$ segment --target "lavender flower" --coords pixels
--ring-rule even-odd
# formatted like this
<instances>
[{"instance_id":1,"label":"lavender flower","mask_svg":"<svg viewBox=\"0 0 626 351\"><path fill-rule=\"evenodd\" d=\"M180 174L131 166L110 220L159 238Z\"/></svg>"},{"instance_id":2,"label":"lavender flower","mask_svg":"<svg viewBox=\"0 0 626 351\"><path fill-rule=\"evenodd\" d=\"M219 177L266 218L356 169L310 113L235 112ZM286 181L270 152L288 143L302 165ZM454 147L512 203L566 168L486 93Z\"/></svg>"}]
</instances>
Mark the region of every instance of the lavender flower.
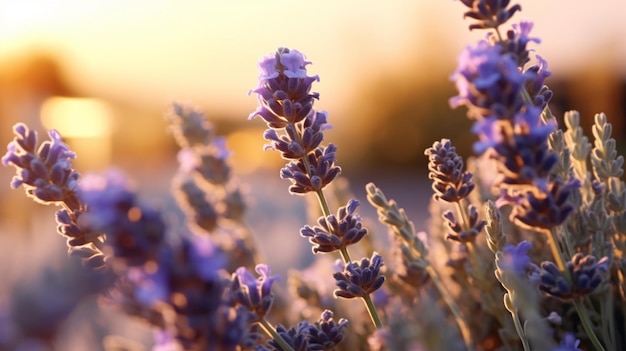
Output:
<instances>
[{"instance_id":1,"label":"lavender flower","mask_svg":"<svg viewBox=\"0 0 626 351\"><path fill-rule=\"evenodd\" d=\"M385 278L380 271L383 264L383 258L378 253L373 252L371 259L364 258L359 262L351 262L347 264L342 272L337 272L333 274L338 288L334 292L334 296L348 299L360 297L361 298L365 297L377 290L383 285Z\"/></svg>"},{"instance_id":2,"label":"lavender flower","mask_svg":"<svg viewBox=\"0 0 626 351\"><path fill-rule=\"evenodd\" d=\"M526 273L531 264L531 261L528 255L528 251L532 248L532 244L526 241L523 241L515 245L508 244L504 246L502 251L503 253L502 258L498 265L501 269L509 269L518 275L521 276Z\"/></svg>"},{"instance_id":3,"label":"lavender flower","mask_svg":"<svg viewBox=\"0 0 626 351\"><path fill-rule=\"evenodd\" d=\"M280 47L275 54L267 56L260 61L259 65L260 71L258 87L252 91L258 95L259 108L250 115L249 119L259 116L265 120L270 128L281 129L290 124L298 123L310 115L313 107L313 101L319 97L319 93L310 93L312 83L319 80L319 76L307 76L306 65L310 64L300 52Z\"/></svg>"},{"instance_id":4,"label":"lavender flower","mask_svg":"<svg viewBox=\"0 0 626 351\"><path fill-rule=\"evenodd\" d=\"M541 42L539 38L530 37L529 34L533 27L533 23L529 21L521 21L518 23L512 25L513 29L506 32L506 39L502 41L502 46L505 52L514 54L516 57L518 66L523 67L529 60L529 50L526 45L531 42L539 43Z\"/></svg>"},{"instance_id":5,"label":"lavender flower","mask_svg":"<svg viewBox=\"0 0 626 351\"><path fill-rule=\"evenodd\" d=\"M236 272L232 275L230 291L232 301L245 307L252 312L255 313L257 318L261 319L267 314L271 307L274 299L274 295L271 291L272 284L279 276L270 276L270 268L264 264L258 264L255 270L260 275L257 280L246 268L242 267L238 268Z\"/></svg>"},{"instance_id":6,"label":"lavender flower","mask_svg":"<svg viewBox=\"0 0 626 351\"><path fill-rule=\"evenodd\" d=\"M571 193L580 187L580 183L577 179L573 179L564 184L559 181L555 181L549 184L545 192L530 191L516 197L508 197L509 202L515 204L511 216L520 224L528 228L538 228L549 229L554 227L563 223L574 209L573 205L568 202L569 197Z\"/></svg>"},{"instance_id":7,"label":"lavender flower","mask_svg":"<svg viewBox=\"0 0 626 351\"><path fill-rule=\"evenodd\" d=\"M574 334L570 333L566 333L558 346L552 349L552 351L581 351L583 350L579 347L580 343L580 340L576 338Z\"/></svg>"},{"instance_id":8,"label":"lavender flower","mask_svg":"<svg viewBox=\"0 0 626 351\"><path fill-rule=\"evenodd\" d=\"M486 41L480 41L475 45L466 47L459 57L459 66L452 75L451 80L455 81L459 95L450 99L450 106L454 108L461 105L466 105L469 109L468 116L478 120L483 118L504 119L510 119L525 105L520 94L525 82L529 77L519 71L515 57L510 54L504 54L501 45L491 45Z\"/></svg>"},{"instance_id":9,"label":"lavender flower","mask_svg":"<svg viewBox=\"0 0 626 351\"><path fill-rule=\"evenodd\" d=\"M337 149L333 144L329 144L326 148L318 148L312 153L307 155L306 158L288 163L281 171L281 178L291 180L292 184L289 188L289 192L293 194L304 194L310 192L316 192L322 189L338 176L342 169L335 165L335 153Z\"/></svg>"},{"instance_id":10,"label":"lavender flower","mask_svg":"<svg viewBox=\"0 0 626 351\"><path fill-rule=\"evenodd\" d=\"M348 246L359 242L367 233L367 229L363 228L360 217L355 211L359 205L359 201L351 199L345 207L338 208L337 215L331 215L327 217L319 217L318 222L319 226L311 227L307 225L302 228L300 232L303 237L308 237L313 247L312 249L314 253L322 252L326 253L344 249Z\"/></svg>"},{"instance_id":11,"label":"lavender flower","mask_svg":"<svg viewBox=\"0 0 626 351\"><path fill-rule=\"evenodd\" d=\"M540 280L539 289L543 291L547 294L565 300L586 296L594 292L606 279L606 273L609 268L609 261L608 257L604 257L598 260L592 255L584 255L581 253L577 253L566 264L567 273L561 272L553 262L546 261L541 264Z\"/></svg>"},{"instance_id":12,"label":"lavender flower","mask_svg":"<svg viewBox=\"0 0 626 351\"><path fill-rule=\"evenodd\" d=\"M469 26L470 30L476 29L495 28L508 21L517 11L521 11L521 6L517 4L508 8L510 1L508 0L461 0L462 3L470 9L464 15L464 17L469 17L477 20L477 22Z\"/></svg>"},{"instance_id":13,"label":"lavender flower","mask_svg":"<svg viewBox=\"0 0 626 351\"><path fill-rule=\"evenodd\" d=\"M442 215L451 231L446 235L446 239L448 239L464 243L473 242L478 235L486 225L486 221L480 219L478 211L474 205L468 205L468 222L465 227L458 222L452 211L447 211Z\"/></svg>"},{"instance_id":14,"label":"lavender flower","mask_svg":"<svg viewBox=\"0 0 626 351\"><path fill-rule=\"evenodd\" d=\"M432 188L435 192L434 196L435 200L440 200L448 202L457 202L468 196L470 192L474 189L474 185L471 181L472 177L471 173L463 170L464 166L463 159L456 153L456 149L447 138L434 143L432 147L426 149L425 153L429 158L429 162L428 167L429 171L429 178L433 180Z\"/></svg>"},{"instance_id":15,"label":"lavender flower","mask_svg":"<svg viewBox=\"0 0 626 351\"><path fill-rule=\"evenodd\" d=\"M113 256L132 266L142 265L151 260L157 259L165 234L165 224L159 212L139 202L136 194L124 176L119 171L111 171L103 175L87 175L81 183L79 197L89 210L80 217L80 224L98 232L103 232L107 234L106 245Z\"/></svg>"},{"instance_id":16,"label":"lavender flower","mask_svg":"<svg viewBox=\"0 0 626 351\"><path fill-rule=\"evenodd\" d=\"M348 321L342 318L337 323L333 319L333 312L329 310L322 311L321 319L313 324L306 321L299 322L297 326L287 329L281 325L277 326L277 331L283 338L295 351L300 350L334 350L337 345L344 339L344 329L348 326ZM264 346L260 346L255 350L283 350L277 342L271 339L268 343L268 347Z\"/></svg>"},{"instance_id":17,"label":"lavender flower","mask_svg":"<svg viewBox=\"0 0 626 351\"><path fill-rule=\"evenodd\" d=\"M43 204L63 202L72 210L78 209L80 206L75 196L79 174L71 166L71 162L76 156L61 139L61 135L55 130L49 131L50 140L43 142L36 152L37 138L37 133L28 129L26 125L19 123L13 127L15 138L7 145L7 152L2 158L2 162L5 166L14 165L17 174L11 182L11 187L16 188L23 185L28 196Z\"/></svg>"}]
</instances>

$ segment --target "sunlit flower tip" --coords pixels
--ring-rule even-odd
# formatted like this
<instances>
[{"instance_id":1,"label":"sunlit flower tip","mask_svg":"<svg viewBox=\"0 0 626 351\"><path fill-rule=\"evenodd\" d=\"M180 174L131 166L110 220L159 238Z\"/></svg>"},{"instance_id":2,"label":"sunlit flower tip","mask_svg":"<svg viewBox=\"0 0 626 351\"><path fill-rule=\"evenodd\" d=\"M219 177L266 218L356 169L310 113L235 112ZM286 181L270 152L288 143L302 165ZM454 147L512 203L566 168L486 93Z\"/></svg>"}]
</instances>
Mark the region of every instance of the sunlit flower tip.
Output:
<instances>
[{"instance_id":1,"label":"sunlit flower tip","mask_svg":"<svg viewBox=\"0 0 626 351\"><path fill-rule=\"evenodd\" d=\"M296 50L289 50L279 55L280 64L285 67L283 73L289 78L306 78L307 74L305 66L312 63L306 60L303 54Z\"/></svg>"},{"instance_id":2,"label":"sunlit flower tip","mask_svg":"<svg viewBox=\"0 0 626 351\"><path fill-rule=\"evenodd\" d=\"M274 57L264 57L259 64L260 72L258 87L251 92L257 94L260 107L248 117L250 119L256 116L263 118L268 124L270 128L283 128L287 125L301 121L311 113L314 99L318 98L319 94L310 92L313 82L318 81L319 76L307 76L306 67L310 62L305 60L303 55L299 51L282 48L275 53Z\"/></svg>"},{"instance_id":3,"label":"sunlit flower tip","mask_svg":"<svg viewBox=\"0 0 626 351\"><path fill-rule=\"evenodd\" d=\"M605 281L610 262L608 257L602 257L599 261L593 255L584 255L581 253L576 253L571 260L566 263L566 268L568 272L570 281L566 279L564 273L558 269L554 263L548 261L541 263L540 280L539 289L543 291L547 294L561 299L566 300L578 297L583 297L592 293Z\"/></svg>"},{"instance_id":4,"label":"sunlit flower tip","mask_svg":"<svg viewBox=\"0 0 626 351\"><path fill-rule=\"evenodd\" d=\"M478 21L469 26L470 30L477 29L496 28L509 20L516 12L521 10L521 6L516 4L508 8L510 1L488 0L461 0L462 3L470 9L470 10L464 13L464 17L469 17Z\"/></svg>"},{"instance_id":5,"label":"sunlit flower tip","mask_svg":"<svg viewBox=\"0 0 626 351\"><path fill-rule=\"evenodd\" d=\"M258 264L255 269L260 276L257 280L245 267L238 268L231 278L231 297L233 301L242 305L252 312L256 314L258 318L262 318L269 310L273 302L274 296L271 291L272 283L280 277L276 276L270 276L270 270L268 266L264 264Z\"/></svg>"},{"instance_id":6,"label":"sunlit flower tip","mask_svg":"<svg viewBox=\"0 0 626 351\"><path fill-rule=\"evenodd\" d=\"M473 175L470 172L464 171L464 163L462 158L456 153L456 149L448 139L443 139L434 143L433 146L425 150L425 155L429 156L429 162L428 166L429 172L429 178L433 180L432 188L434 191L434 199L450 202L456 202L468 196L470 192L474 189L474 185L471 180Z\"/></svg>"},{"instance_id":7,"label":"sunlit flower tip","mask_svg":"<svg viewBox=\"0 0 626 351\"><path fill-rule=\"evenodd\" d=\"M345 207L338 208L337 215L331 215L327 217L319 217L318 222L319 226L311 227L307 225L302 228L300 232L301 236L309 238L310 243L314 245L312 249L315 254L320 252L327 253L336 251L358 242L367 234L367 229L362 227L361 219L359 215L355 213L356 209L359 205L358 200L351 199Z\"/></svg>"},{"instance_id":8,"label":"sunlit flower tip","mask_svg":"<svg viewBox=\"0 0 626 351\"><path fill-rule=\"evenodd\" d=\"M75 158L75 154L62 142L60 134L55 131L49 131L49 139L41 144L36 152L34 150L37 143L37 137L36 132L30 130L23 124L19 124L14 127L15 138L7 145L7 152L2 159L2 163L6 166L13 165L16 169L16 174L10 183L12 188L24 186L26 193L37 201L46 204L64 201L69 208L76 209L80 206L76 201L74 195L77 185L78 174L72 167L70 160Z\"/></svg>"},{"instance_id":9,"label":"sunlit flower tip","mask_svg":"<svg viewBox=\"0 0 626 351\"><path fill-rule=\"evenodd\" d=\"M558 346L552 349L551 351L583 351L579 346L580 344L580 340L576 338L574 334L570 333L566 333Z\"/></svg>"},{"instance_id":10,"label":"sunlit flower tip","mask_svg":"<svg viewBox=\"0 0 626 351\"><path fill-rule=\"evenodd\" d=\"M372 293L378 289L383 285L385 278L380 271L383 264L383 259L378 253L374 252L371 259L364 258L359 262L354 261L347 264L342 272L337 272L333 274L338 289L334 290L334 296L348 299L353 298L364 297Z\"/></svg>"}]
</instances>

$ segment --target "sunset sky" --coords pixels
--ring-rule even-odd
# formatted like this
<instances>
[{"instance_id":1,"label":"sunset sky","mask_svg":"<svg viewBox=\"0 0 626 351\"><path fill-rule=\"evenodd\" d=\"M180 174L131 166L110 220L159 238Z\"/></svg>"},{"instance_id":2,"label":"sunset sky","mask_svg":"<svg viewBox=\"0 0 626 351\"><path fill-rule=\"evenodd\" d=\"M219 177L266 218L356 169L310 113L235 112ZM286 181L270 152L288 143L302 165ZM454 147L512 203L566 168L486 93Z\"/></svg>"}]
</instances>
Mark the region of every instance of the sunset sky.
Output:
<instances>
[{"instance_id":1,"label":"sunset sky","mask_svg":"<svg viewBox=\"0 0 626 351\"><path fill-rule=\"evenodd\" d=\"M405 67L416 53L428 51L435 55L450 55L439 50L445 47L456 53L472 38L483 37L483 32L468 33L469 20L461 19L465 7L456 0L336 1L301 2L281 0L259 1L189 1L179 2L160 0L107 1L61 0L0 0L0 63L31 52L48 53L59 59L64 73L74 87L90 95L127 100L159 108L173 99L201 103L213 110L246 113L254 109L255 99L247 96L248 90L255 86L257 73L255 64L259 58L280 46L296 48L305 53L314 64L310 69L323 77L318 87L327 109L340 109L340 100L349 96L364 78L387 67ZM534 34L544 42L534 48L550 61L550 68L556 73L579 69L590 59L617 65L622 73L626 72L626 22L623 18L626 8L625 0L603 0L597 7L585 0L521 0L523 11L515 19L532 18L535 23ZM446 43L433 47L432 42Z\"/></svg>"}]
</instances>

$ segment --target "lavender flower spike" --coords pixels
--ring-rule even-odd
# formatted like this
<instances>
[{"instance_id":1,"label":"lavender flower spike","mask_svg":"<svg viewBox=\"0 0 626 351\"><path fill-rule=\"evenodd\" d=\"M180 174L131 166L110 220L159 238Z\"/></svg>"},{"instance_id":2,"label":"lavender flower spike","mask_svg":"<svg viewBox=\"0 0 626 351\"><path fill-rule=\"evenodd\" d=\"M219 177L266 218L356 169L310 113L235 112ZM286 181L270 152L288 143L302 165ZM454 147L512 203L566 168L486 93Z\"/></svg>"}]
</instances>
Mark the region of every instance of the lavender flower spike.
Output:
<instances>
[{"instance_id":1,"label":"lavender flower spike","mask_svg":"<svg viewBox=\"0 0 626 351\"><path fill-rule=\"evenodd\" d=\"M280 48L275 54L264 57L259 63L260 73L258 87L250 92L258 94L259 108L250 115L249 119L259 116L266 121L271 128L283 128L290 124L296 123L306 118L312 110L314 99L318 98L319 94L310 92L312 83L319 80L318 76L307 76L306 65L310 64L299 51Z\"/></svg>"},{"instance_id":2,"label":"lavender flower spike","mask_svg":"<svg viewBox=\"0 0 626 351\"><path fill-rule=\"evenodd\" d=\"M476 29L495 28L508 21L517 11L521 11L521 6L517 4L507 9L511 0L461 0L462 3L470 9L464 15L464 17L469 17L477 20L477 22L469 26L470 30Z\"/></svg>"},{"instance_id":3,"label":"lavender flower spike","mask_svg":"<svg viewBox=\"0 0 626 351\"><path fill-rule=\"evenodd\" d=\"M313 247L312 249L315 254L321 252L326 253L344 249L348 246L359 242L367 233L367 229L362 227L360 216L355 211L359 205L358 201L353 199L348 202L347 206L339 208L337 215L331 215L327 217L319 217L318 222L319 226L311 227L307 225L301 229L300 233L304 237L308 237Z\"/></svg>"},{"instance_id":4,"label":"lavender flower spike","mask_svg":"<svg viewBox=\"0 0 626 351\"><path fill-rule=\"evenodd\" d=\"M47 204L58 202L65 202L67 206L73 210L77 210L80 206L75 197L74 191L77 187L78 174L71 166L71 160L77 156L61 141L61 136L55 129L48 132L50 140L43 142L36 152L37 136L35 131L30 131L26 125L19 123L13 127L15 138L7 145L7 152L2 158L2 163L6 166L13 165L16 169L16 174L11 183L12 189L23 185L28 195L40 203Z\"/></svg>"},{"instance_id":5,"label":"lavender flower spike","mask_svg":"<svg viewBox=\"0 0 626 351\"><path fill-rule=\"evenodd\" d=\"M334 296L348 299L355 298L365 298L378 289L383 285L385 278L380 271L383 264L383 258L378 253L374 252L371 259L363 258L360 262L351 262L346 265L343 272L337 272L333 274L338 288L334 292Z\"/></svg>"},{"instance_id":6,"label":"lavender flower spike","mask_svg":"<svg viewBox=\"0 0 626 351\"><path fill-rule=\"evenodd\" d=\"M272 285L275 280L279 278L278 276L270 276L270 268L264 264L258 264L255 269L260 276L257 280L245 267L238 268L231 278L231 298L233 302L242 305L252 312L255 313L258 319L261 319L267 314L271 307L273 302L274 296L271 290Z\"/></svg>"},{"instance_id":7,"label":"lavender flower spike","mask_svg":"<svg viewBox=\"0 0 626 351\"><path fill-rule=\"evenodd\" d=\"M165 223L158 211L140 203L128 180L119 171L110 171L104 175L87 175L80 185L80 199L87 207L88 211L81 216L79 224L97 231L107 233L106 244L114 257L121 258L127 264L132 266L141 265L150 260L156 260L165 235Z\"/></svg>"}]
</instances>

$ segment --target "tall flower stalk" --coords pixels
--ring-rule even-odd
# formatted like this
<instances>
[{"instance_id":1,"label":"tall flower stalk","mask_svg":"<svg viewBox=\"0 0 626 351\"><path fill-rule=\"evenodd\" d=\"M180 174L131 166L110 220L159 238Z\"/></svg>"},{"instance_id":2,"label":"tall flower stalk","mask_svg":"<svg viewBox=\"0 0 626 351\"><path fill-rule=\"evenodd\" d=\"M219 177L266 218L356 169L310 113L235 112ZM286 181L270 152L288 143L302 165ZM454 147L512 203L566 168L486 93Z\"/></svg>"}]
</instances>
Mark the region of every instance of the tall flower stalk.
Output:
<instances>
[{"instance_id":1,"label":"tall flower stalk","mask_svg":"<svg viewBox=\"0 0 626 351\"><path fill-rule=\"evenodd\" d=\"M552 255L557 264L545 263L553 274L562 274L563 282L575 286L579 282L570 269L569 257L561 247L558 228L575 209L567 200L577 191L581 184L577 178L564 179L552 175L560 157L548 147L548 138L556 127L555 121L549 118L542 120L541 114L551 115L547 106L552 94L544 84L545 79L551 75L543 58L537 56L537 65L524 69L525 64L529 61L528 42L538 43L540 39L529 37L533 23L522 20L503 36L499 28L522 8L518 5L509 6L509 1L466 0L462 3L470 9L465 15L477 20L469 29L493 29L486 39L466 48L459 58L459 66L451 77L456 83L459 95L449 100L452 107L463 105L468 106L468 117L475 120L472 131L479 136L479 141L474 144L474 151L479 154L489 152L491 158L496 161L498 173L494 186L500 193L498 204L512 206L511 218L520 226L547 233ZM588 335L596 349L604 349L591 327L587 312L575 298L574 304ZM597 285L604 280L603 268L594 268L598 274ZM592 256L587 256L585 262L596 262ZM578 253L571 260L581 261ZM601 261L609 260L605 256Z\"/></svg>"},{"instance_id":2,"label":"tall flower stalk","mask_svg":"<svg viewBox=\"0 0 626 351\"><path fill-rule=\"evenodd\" d=\"M338 176L341 170L335 163L336 146L332 144L323 147L324 130L329 128L326 113L317 111L313 108L314 100L319 99L319 94L311 92L312 83L319 80L319 76L309 76L305 68L309 63L299 51L281 48L275 53L263 58L259 63L260 73L258 87L252 91L258 95L259 108L251 114L249 118L260 117L267 123L268 128L263 137L270 142L265 148L278 151L284 159L289 161L281 171L281 178L291 180L289 192L293 194L315 193L323 215L317 222L321 225L313 227L306 226L301 230L301 235L309 238L315 253L339 251L344 263L344 272L335 274L338 289L334 296L349 298L361 298L364 302L374 325L379 329L383 326L370 295L374 291L381 287L385 278L379 270L383 263L380 254L374 253L371 260L364 258L360 262L352 261L347 247L356 243L368 232L361 225L360 217L354 212L359 202L353 199L344 207L340 208L336 215L332 214L323 189Z\"/></svg>"}]
</instances>

